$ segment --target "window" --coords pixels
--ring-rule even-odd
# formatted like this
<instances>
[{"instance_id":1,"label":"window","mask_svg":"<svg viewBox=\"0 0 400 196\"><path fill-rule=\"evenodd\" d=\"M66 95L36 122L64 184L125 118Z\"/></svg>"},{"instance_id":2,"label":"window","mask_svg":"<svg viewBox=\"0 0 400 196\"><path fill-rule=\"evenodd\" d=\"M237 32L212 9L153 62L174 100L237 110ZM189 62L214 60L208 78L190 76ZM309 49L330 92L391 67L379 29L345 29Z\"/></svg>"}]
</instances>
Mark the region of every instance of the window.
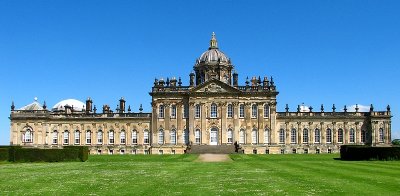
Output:
<instances>
[{"instance_id":1,"label":"window","mask_svg":"<svg viewBox=\"0 0 400 196\"><path fill-rule=\"evenodd\" d=\"M199 129L196 129L195 132L195 143L198 144L201 142L201 133Z\"/></svg>"},{"instance_id":2,"label":"window","mask_svg":"<svg viewBox=\"0 0 400 196\"><path fill-rule=\"evenodd\" d=\"M121 155L125 154L125 150L124 149L120 149L120 153Z\"/></svg>"},{"instance_id":3,"label":"window","mask_svg":"<svg viewBox=\"0 0 400 196\"><path fill-rule=\"evenodd\" d=\"M200 104L196 104L195 109L195 118L200 118L201 112L201 108Z\"/></svg>"},{"instance_id":4,"label":"window","mask_svg":"<svg viewBox=\"0 0 400 196\"><path fill-rule=\"evenodd\" d=\"M159 150L159 155L162 155L163 154L163 150Z\"/></svg>"},{"instance_id":5,"label":"window","mask_svg":"<svg viewBox=\"0 0 400 196\"><path fill-rule=\"evenodd\" d=\"M102 144L103 142L103 134L102 130L99 130L97 133L97 142L98 144Z\"/></svg>"},{"instance_id":6,"label":"window","mask_svg":"<svg viewBox=\"0 0 400 196\"><path fill-rule=\"evenodd\" d=\"M132 149L132 154L135 155L137 154L137 150L136 149Z\"/></svg>"},{"instance_id":7,"label":"window","mask_svg":"<svg viewBox=\"0 0 400 196\"><path fill-rule=\"evenodd\" d=\"M100 149L98 149L97 152L98 155L101 155L102 154L102 150Z\"/></svg>"},{"instance_id":8,"label":"window","mask_svg":"<svg viewBox=\"0 0 400 196\"><path fill-rule=\"evenodd\" d=\"M113 149L109 149L109 154L112 154L110 155L115 154L113 152L115 151Z\"/></svg>"},{"instance_id":9,"label":"window","mask_svg":"<svg viewBox=\"0 0 400 196\"><path fill-rule=\"evenodd\" d=\"M159 118L164 118L164 105L160 105L159 108Z\"/></svg>"},{"instance_id":10,"label":"window","mask_svg":"<svg viewBox=\"0 0 400 196\"><path fill-rule=\"evenodd\" d=\"M253 154L257 154L257 149L253 149Z\"/></svg>"},{"instance_id":11,"label":"window","mask_svg":"<svg viewBox=\"0 0 400 196\"><path fill-rule=\"evenodd\" d=\"M125 144L126 142L126 135L124 129L122 132L121 130L120 137L120 144Z\"/></svg>"},{"instance_id":12,"label":"window","mask_svg":"<svg viewBox=\"0 0 400 196\"><path fill-rule=\"evenodd\" d=\"M240 104L239 109L239 116L240 118L244 118L245 117L244 108L244 104Z\"/></svg>"},{"instance_id":13,"label":"window","mask_svg":"<svg viewBox=\"0 0 400 196\"><path fill-rule=\"evenodd\" d=\"M341 129L338 129L338 143L343 143L343 129L339 128Z\"/></svg>"},{"instance_id":14,"label":"window","mask_svg":"<svg viewBox=\"0 0 400 196\"><path fill-rule=\"evenodd\" d=\"M303 143L307 144L309 140L308 133L308 129L303 129Z\"/></svg>"},{"instance_id":15,"label":"window","mask_svg":"<svg viewBox=\"0 0 400 196\"><path fill-rule=\"evenodd\" d=\"M269 149L266 149L265 152L265 154L269 154Z\"/></svg>"},{"instance_id":16,"label":"window","mask_svg":"<svg viewBox=\"0 0 400 196\"><path fill-rule=\"evenodd\" d=\"M233 116L233 105L232 104L228 104L227 109L227 116L228 118L232 118Z\"/></svg>"},{"instance_id":17,"label":"window","mask_svg":"<svg viewBox=\"0 0 400 196\"><path fill-rule=\"evenodd\" d=\"M25 133L23 135L23 142L26 143L32 143L33 141L33 132L29 129L27 129Z\"/></svg>"},{"instance_id":18,"label":"window","mask_svg":"<svg viewBox=\"0 0 400 196\"><path fill-rule=\"evenodd\" d=\"M174 119L176 118L176 113L177 109L176 111L176 105L172 105L171 108L171 118Z\"/></svg>"},{"instance_id":19,"label":"window","mask_svg":"<svg viewBox=\"0 0 400 196\"><path fill-rule=\"evenodd\" d=\"M211 103L211 118L216 118L217 116L217 106L214 102L212 105Z\"/></svg>"},{"instance_id":20,"label":"window","mask_svg":"<svg viewBox=\"0 0 400 196\"><path fill-rule=\"evenodd\" d=\"M252 118L257 118L257 106L258 105L254 104L252 106Z\"/></svg>"},{"instance_id":21,"label":"window","mask_svg":"<svg viewBox=\"0 0 400 196\"><path fill-rule=\"evenodd\" d=\"M328 154L331 154L332 153L332 149L328 149Z\"/></svg>"},{"instance_id":22,"label":"window","mask_svg":"<svg viewBox=\"0 0 400 196\"><path fill-rule=\"evenodd\" d=\"M144 131L144 137L143 135L144 142L143 140L144 144L149 144L150 140L149 135L149 131L147 130Z\"/></svg>"},{"instance_id":23,"label":"window","mask_svg":"<svg viewBox=\"0 0 400 196\"><path fill-rule=\"evenodd\" d=\"M185 103L183 110L183 118L188 118L189 114L188 116L189 113L188 111L189 111L188 105L186 104Z\"/></svg>"},{"instance_id":24,"label":"window","mask_svg":"<svg viewBox=\"0 0 400 196\"><path fill-rule=\"evenodd\" d=\"M245 130L243 129L241 129L239 133L239 143L241 144L245 144Z\"/></svg>"},{"instance_id":25,"label":"window","mask_svg":"<svg viewBox=\"0 0 400 196\"><path fill-rule=\"evenodd\" d=\"M285 150L283 149L281 149L280 153L283 154L285 154Z\"/></svg>"},{"instance_id":26,"label":"window","mask_svg":"<svg viewBox=\"0 0 400 196\"><path fill-rule=\"evenodd\" d=\"M189 142L189 133L187 129L186 128L183 132L183 137L182 135L183 142L182 140L183 144L188 144Z\"/></svg>"},{"instance_id":27,"label":"window","mask_svg":"<svg viewBox=\"0 0 400 196\"><path fill-rule=\"evenodd\" d=\"M264 118L268 118L269 117L269 113L270 111L269 110L269 106L270 105L266 104L264 106Z\"/></svg>"},{"instance_id":28,"label":"window","mask_svg":"<svg viewBox=\"0 0 400 196\"><path fill-rule=\"evenodd\" d=\"M79 130L76 130L74 135L75 141L74 143L77 144L81 143L80 142L80 134Z\"/></svg>"},{"instance_id":29,"label":"window","mask_svg":"<svg viewBox=\"0 0 400 196\"><path fill-rule=\"evenodd\" d=\"M320 154L320 149L316 149L316 154Z\"/></svg>"},{"instance_id":30,"label":"window","mask_svg":"<svg viewBox=\"0 0 400 196\"><path fill-rule=\"evenodd\" d=\"M317 129L315 129L314 134L314 139L315 143L320 143L320 131L317 127Z\"/></svg>"},{"instance_id":31,"label":"window","mask_svg":"<svg viewBox=\"0 0 400 196\"><path fill-rule=\"evenodd\" d=\"M292 153L295 154L297 153L297 150L296 149L292 149Z\"/></svg>"},{"instance_id":32,"label":"window","mask_svg":"<svg viewBox=\"0 0 400 196\"><path fill-rule=\"evenodd\" d=\"M66 129L63 134L63 144L69 144L69 133Z\"/></svg>"},{"instance_id":33,"label":"window","mask_svg":"<svg viewBox=\"0 0 400 196\"><path fill-rule=\"evenodd\" d=\"M171 154L176 154L176 152L177 151L173 150L172 149Z\"/></svg>"},{"instance_id":34,"label":"window","mask_svg":"<svg viewBox=\"0 0 400 196\"><path fill-rule=\"evenodd\" d=\"M308 149L304 149L304 154L308 154Z\"/></svg>"},{"instance_id":35,"label":"window","mask_svg":"<svg viewBox=\"0 0 400 196\"><path fill-rule=\"evenodd\" d=\"M138 131L134 130L132 132L132 144L137 144L138 142L138 137L137 132Z\"/></svg>"},{"instance_id":36,"label":"window","mask_svg":"<svg viewBox=\"0 0 400 196\"><path fill-rule=\"evenodd\" d=\"M252 144L257 144L258 142L258 135L257 131L258 133L257 129L254 128L252 131Z\"/></svg>"},{"instance_id":37,"label":"window","mask_svg":"<svg viewBox=\"0 0 400 196\"><path fill-rule=\"evenodd\" d=\"M232 129L228 129L227 134L227 142L229 143L233 143L233 133Z\"/></svg>"},{"instance_id":38,"label":"window","mask_svg":"<svg viewBox=\"0 0 400 196\"><path fill-rule=\"evenodd\" d=\"M328 128L326 131L326 143L332 143L332 130Z\"/></svg>"},{"instance_id":39,"label":"window","mask_svg":"<svg viewBox=\"0 0 400 196\"><path fill-rule=\"evenodd\" d=\"M160 129L158 132L158 144L164 144L164 133L163 129Z\"/></svg>"},{"instance_id":40,"label":"window","mask_svg":"<svg viewBox=\"0 0 400 196\"><path fill-rule=\"evenodd\" d=\"M264 142L265 144L269 144L269 133L270 135L269 130L267 127L264 131Z\"/></svg>"},{"instance_id":41,"label":"window","mask_svg":"<svg viewBox=\"0 0 400 196\"><path fill-rule=\"evenodd\" d=\"M55 130L54 132L53 130L52 139L53 137L52 142L53 144L57 144L58 142L58 132Z\"/></svg>"},{"instance_id":42,"label":"window","mask_svg":"<svg viewBox=\"0 0 400 196\"><path fill-rule=\"evenodd\" d=\"M279 134L279 142L280 144L284 144L285 142L285 130L284 129L280 129Z\"/></svg>"},{"instance_id":43,"label":"window","mask_svg":"<svg viewBox=\"0 0 400 196\"><path fill-rule=\"evenodd\" d=\"M172 129L170 133L170 143L172 144L176 144L176 130L174 129Z\"/></svg>"},{"instance_id":44,"label":"window","mask_svg":"<svg viewBox=\"0 0 400 196\"><path fill-rule=\"evenodd\" d=\"M349 134L349 141L350 143L354 143L355 141L355 132L353 128L351 128Z\"/></svg>"},{"instance_id":45,"label":"window","mask_svg":"<svg viewBox=\"0 0 400 196\"><path fill-rule=\"evenodd\" d=\"M379 142L384 142L384 130L385 129L381 128L379 130Z\"/></svg>"},{"instance_id":46,"label":"window","mask_svg":"<svg viewBox=\"0 0 400 196\"><path fill-rule=\"evenodd\" d=\"M86 139L86 144L91 144L91 131L89 130L86 131L86 137L85 135Z\"/></svg>"},{"instance_id":47,"label":"window","mask_svg":"<svg viewBox=\"0 0 400 196\"><path fill-rule=\"evenodd\" d=\"M361 132L361 142L364 143L366 142L366 132L367 131L363 130Z\"/></svg>"},{"instance_id":48,"label":"window","mask_svg":"<svg viewBox=\"0 0 400 196\"><path fill-rule=\"evenodd\" d=\"M144 150L144 154L147 155L151 154L150 153L150 151L148 150Z\"/></svg>"},{"instance_id":49,"label":"window","mask_svg":"<svg viewBox=\"0 0 400 196\"><path fill-rule=\"evenodd\" d=\"M114 144L114 131L110 130L112 131L109 131L109 136L108 134L109 140L109 144Z\"/></svg>"},{"instance_id":50,"label":"window","mask_svg":"<svg viewBox=\"0 0 400 196\"><path fill-rule=\"evenodd\" d=\"M296 144L297 142L297 132L295 128L291 129L291 142L292 144Z\"/></svg>"}]
</instances>

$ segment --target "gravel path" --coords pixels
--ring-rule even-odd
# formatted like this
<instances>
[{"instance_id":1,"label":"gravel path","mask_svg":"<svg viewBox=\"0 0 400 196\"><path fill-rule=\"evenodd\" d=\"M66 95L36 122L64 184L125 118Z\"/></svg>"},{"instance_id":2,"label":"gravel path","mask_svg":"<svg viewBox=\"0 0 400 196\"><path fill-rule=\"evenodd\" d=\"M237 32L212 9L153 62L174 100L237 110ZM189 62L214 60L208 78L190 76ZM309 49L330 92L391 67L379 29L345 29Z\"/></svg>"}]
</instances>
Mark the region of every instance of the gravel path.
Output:
<instances>
[{"instance_id":1,"label":"gravel path","mask_svg":"<svg viewBox=\"0 0 400 196\"><path fill-rule=\"evenodd\" d=\"M226 154L200 154L197 160L195 161L202 162L223 162L232 161L232 159L230 159L230 157Z\"/></svg>"}]
</instances>

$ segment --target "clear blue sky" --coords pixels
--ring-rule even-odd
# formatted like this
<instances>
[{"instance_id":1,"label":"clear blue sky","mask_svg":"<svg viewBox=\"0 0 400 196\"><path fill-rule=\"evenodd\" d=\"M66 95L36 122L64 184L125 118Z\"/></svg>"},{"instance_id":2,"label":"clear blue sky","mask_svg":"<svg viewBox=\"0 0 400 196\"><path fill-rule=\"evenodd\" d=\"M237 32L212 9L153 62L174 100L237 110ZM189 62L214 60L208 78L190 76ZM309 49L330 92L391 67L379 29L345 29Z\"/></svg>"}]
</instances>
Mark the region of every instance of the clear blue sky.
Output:
<instances>
[{"instance_id":1,"label":"clear blue sky","mask_svg":"<svg viewBox=\"0 0 400 196\"><path fill-rule=\"evenodd\" d=\"M17 109L32 102L34 97L38 97L40 102L46 101L49 107L64 99L73 98L83 101L90 96L99 108L104 104L110 104L114 110L120 97L124 97L136 112L141 102L146 112L151 112L151 98L148 94L156 77L181 76L185 85L196 59L208 46L211 33L216 32L220 49L230 57L238 72L240 84L244 84L246 76L264 75L273 76L280 93L278 97L278 110L283 112L286 102L292 111L303 102L317 109L323 103L327 111L334 102L338 108L354 104L368 105L373 103L376 110L385 110L387 104L391 104L393 116L392 125L394 138L400 138L400 89L400 1L388 1L384 0L334 1L214 1L210 0L196 1L39 1L2 0L0 6L0 144L9 144L10 106L13 99Z\"/></svg>"}]
</instances>

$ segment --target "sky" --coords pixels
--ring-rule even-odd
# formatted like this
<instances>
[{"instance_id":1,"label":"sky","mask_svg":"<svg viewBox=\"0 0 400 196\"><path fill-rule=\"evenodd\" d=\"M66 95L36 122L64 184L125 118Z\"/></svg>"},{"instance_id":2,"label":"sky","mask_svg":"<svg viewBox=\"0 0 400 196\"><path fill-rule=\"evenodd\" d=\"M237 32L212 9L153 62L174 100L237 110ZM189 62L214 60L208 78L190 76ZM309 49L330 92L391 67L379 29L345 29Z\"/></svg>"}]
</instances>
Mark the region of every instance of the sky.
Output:
<instances>
[{"instance_id":1,"label":"sky","mask_svg":"<svg viewBox=\"0 0 400 196\"><path fill-rule=\"evenodd\" d=\"M13 100L17 109L32 102L36 96L40 102L46 101L49 108L62 100L72 98L84 101L90 96L98 108L107 103L114 109L123 96L134 112L138 112L139 105L143 104L144 112L151 112L151 98L149 94L155 78L181 77L184 85L188 85L190 73L196 60L208 47L212 32L216 33L219 48L231 59L239 76L239 83L243 85L247 77L257 76L273 76L278 92L278 111L283 111L287 103L291 111L296 111L297 105L303 104L314 107L316 112L322 103L328 112L334 103L338 109L357 104L364 106L374 105L375 110L385 111L390 103L392 114L392 139L400 138L400 91L398 87L400 81L400 1L373 0L275 1L213 0L191 1L178 0L174 1L108 1L38 0L1 0L0 7L0 145L9 145L10 105Z\"/></svg>"}]
</instances>

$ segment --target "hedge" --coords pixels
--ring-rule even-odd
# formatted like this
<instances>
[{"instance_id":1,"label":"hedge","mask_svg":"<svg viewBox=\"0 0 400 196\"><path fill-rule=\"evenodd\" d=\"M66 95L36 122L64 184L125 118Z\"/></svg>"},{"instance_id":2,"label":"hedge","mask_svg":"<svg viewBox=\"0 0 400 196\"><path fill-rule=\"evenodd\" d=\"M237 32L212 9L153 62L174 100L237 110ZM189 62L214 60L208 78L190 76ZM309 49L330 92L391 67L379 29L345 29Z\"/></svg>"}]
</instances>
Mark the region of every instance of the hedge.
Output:
<instances>
[{"instance_id":1,"label":"hedge","mask_svg":"<svg viewBox=\"0 0 400 196\"><path fill-rule=\"evenodd\" d=\"M9 146L8 149L8 160L11 162L50 162L73 161L86 161L88 158L88 147L84 146L69 146L62 149L50 149L28 148L22 148L19 146Z\"/></svg>"},{"instance_id":2,"label":"hedge","mask_svg":"<svg viewBox=\"0 0 400 196\"><path fill-rule=\"evenodd\" d=\"M9 158L9 149L5 148L0 148L0 161L7 161Z\"/></svg>"},{"instance_id":3,"label":"hedge","mask_svg":"<svg viewBox=\"0 0 400 196\"><path fill-rule=\"evenodd\" d=\"M342 160L400 160L400 147L378 147L364 146L346 145L342 145L340 149L340 156Z\"/></svg>"}]
</instances>

